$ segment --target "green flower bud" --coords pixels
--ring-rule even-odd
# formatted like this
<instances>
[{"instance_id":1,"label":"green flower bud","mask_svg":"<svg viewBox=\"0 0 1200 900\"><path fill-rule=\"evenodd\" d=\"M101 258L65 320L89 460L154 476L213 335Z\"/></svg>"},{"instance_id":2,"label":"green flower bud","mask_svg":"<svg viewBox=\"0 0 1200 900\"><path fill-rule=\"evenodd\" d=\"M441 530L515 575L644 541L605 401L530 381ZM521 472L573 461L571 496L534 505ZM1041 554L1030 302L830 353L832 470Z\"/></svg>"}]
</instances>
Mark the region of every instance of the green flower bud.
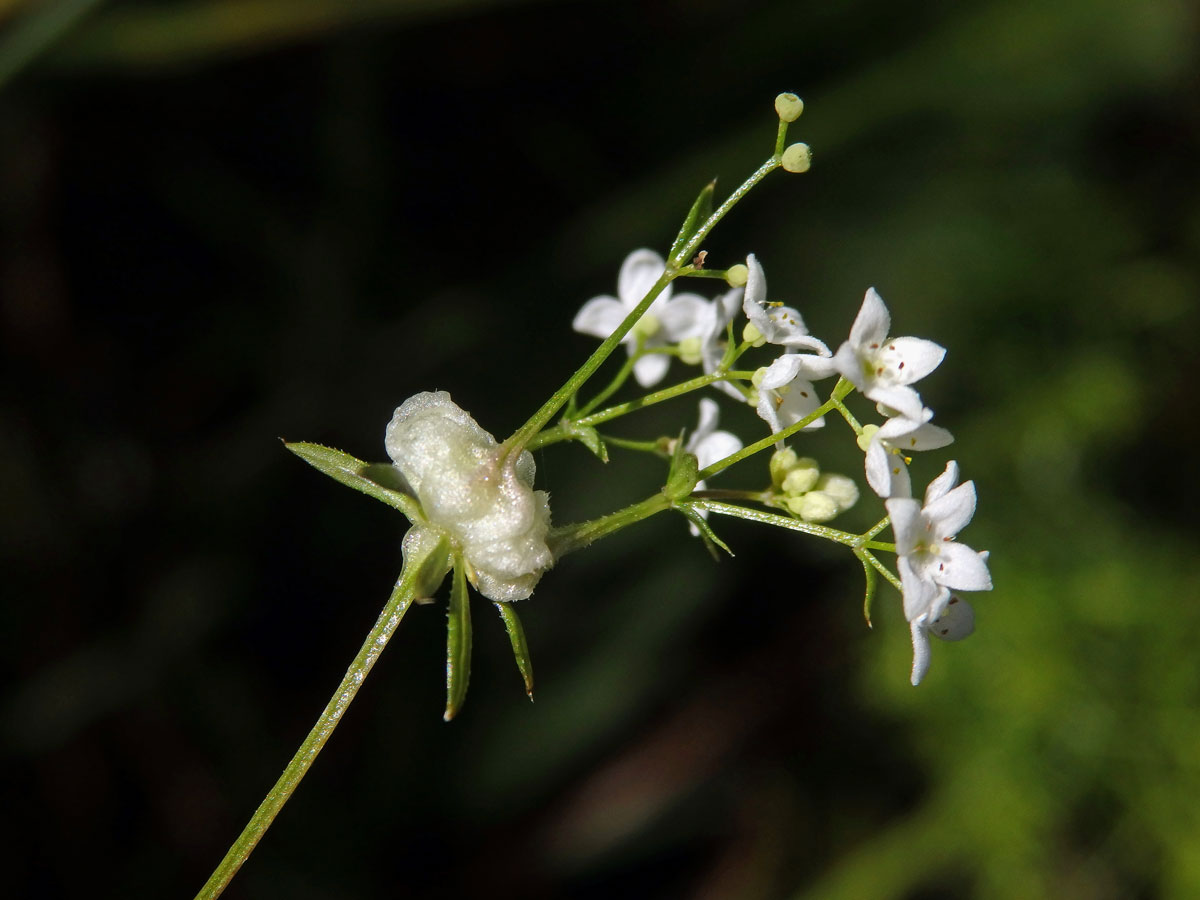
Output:
<instances>
[{"instance_id":1,"label":"green flower bud","mask_svg":"<svg viewBox=\"0 0 1200 900\"><path fill-rule=\"evenodd\" d=\"M811 491L800 496L789 498L786 504L788 509L806 522L819 523L833 519L838 514L838 506L836 501L827 494L820 491Z\"/></svg>"},{"instance_id":2,"label":"green flower bud","mask_svg":"<svg viewBox=\"0 0 1200 900\"><path fill-rule=\"evenodd\" d=\"M817 483L820 475L819 466L816 460L811 458L800 458L784 478L781 486L784 493L788 495L800 495L812 490Z\"/></svg>"},{"instance_id":3,"label":"green flower bud","mask_svg":"<svg viewBox=\"0 0 1200 900\"><path fill-rule=\"evenodd\" d=\"M856 443L863 452L866 452L875 434L880 430L880 426L873 424L869 424L863 427L863 431L856 439Z\"/></svg>"},{"instance_id":4,"label":"green flower bud","mask_svg":"<svg viewBox=\"0 0 1200 900\"><path fill-rule=\"evenodd\" d=\"M755 347L761 347L767 342L765 337L753 323L747 322L743 330L742 336L744 341L751 343Z\"/></svg>"},{"instance_id":5,"label":"green flower bud","mask_svg":"<svg viewBox=\"0 0 1200 900\"><path fill-rule=\"evenodd\" d=\"M788 172L797 173L807 172L811 166L811 151L808 145L804 143L795 143L784 150L781 160L782 167Z\"/></svg>"},{"instance_id":6,"label":"green flower bud","mask_svg":"<svg viewBox=\"0 0 1200 900\"><path fill-rule=\"evenodd\" d=\"M740 287L746 285L748 278L748 269L746 265L742 264L736 264L726 269L725 280L732 287Z\"/></svg>"},{"instance_id":7,"label":"green flower bud","mask_svg":"<svg viewBox=\"0 0 1200 900\"><path fill-rule=\"evenodd\" d=\"M798 454L790 448L786 447L780 450L776 450L772 455L769 462L769 468L773 487L779 489L788 473L794 468L798 460Z\"/></svg>"},{"instance_id":8,"label":"green flower bud","mask_svg":"<svg viewBox=\"0 0 1200 900\"><path fill-rule=\"evenodd\" d=\"M789 123L793 122L802 114L804 107L803 101L793 93L781 93L775 99L774 104L777 114L781 121Z\"/></svg>"},{"instance_id":9,"label":"green flower bud","mask_svg":"<svg viewBox=\"0 0 1200 900\"><path fill-rule=\"evenodd\" d=\"M702 359L701 353L702 343L700 337L688 337L679 342L680 360L687 365L697 365L701 363Z\"/></svg>"}]
</instances>

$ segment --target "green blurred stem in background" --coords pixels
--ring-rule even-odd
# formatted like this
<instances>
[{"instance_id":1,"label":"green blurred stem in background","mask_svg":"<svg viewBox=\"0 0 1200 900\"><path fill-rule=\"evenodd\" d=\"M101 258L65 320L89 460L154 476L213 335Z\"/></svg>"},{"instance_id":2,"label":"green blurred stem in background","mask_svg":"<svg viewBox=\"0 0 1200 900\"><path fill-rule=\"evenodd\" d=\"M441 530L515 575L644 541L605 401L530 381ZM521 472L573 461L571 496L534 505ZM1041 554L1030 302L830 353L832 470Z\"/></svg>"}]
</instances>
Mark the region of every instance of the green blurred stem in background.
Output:
<instances>
[{"instance_id":1,"label":"green blurred stem in background","mask_svg":"<svg viewBox=\"0 0 1200 900\"><path fill-rule=\"evenodd\" d=\"M19 16L7 35L0 39L0 88L4 87L17 74L74 26L83 16L99 5L102 0L49 0L34 5L23 15Z\"/></svg>"},{"instance_id":2,"label":"green blurred stem in background","mask_svg":"<svg viewBox=\"0 0 1200 900\"><path fill-rule=\"evenodd\" d=\"M196 900L210 900L219 896L249 856L297 787L332 734L405 614L413 602L422 567L419 560L406 565L390 597L334 694L296 753L219 865L196 896Z\"/></svg>"}]
</instances>

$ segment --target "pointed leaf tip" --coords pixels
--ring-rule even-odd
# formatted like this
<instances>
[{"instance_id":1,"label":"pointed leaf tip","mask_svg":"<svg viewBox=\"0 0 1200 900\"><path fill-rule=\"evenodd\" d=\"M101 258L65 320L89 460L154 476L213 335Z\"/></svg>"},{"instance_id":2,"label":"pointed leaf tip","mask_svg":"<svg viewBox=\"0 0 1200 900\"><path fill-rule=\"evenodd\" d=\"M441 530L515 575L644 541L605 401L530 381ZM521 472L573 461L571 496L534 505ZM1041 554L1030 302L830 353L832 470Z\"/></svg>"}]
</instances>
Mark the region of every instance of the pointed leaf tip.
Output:
<instances>
[{"instance_id":1,"label":"pointed leaf tip","mask_svg":"<svg viewBox=\"0 0 1200 900\"><path fill-rule=\"evenodd\" d=\"M533 701L533 673L530 652L522 624L513 603L494 602L500 615L509 637L516 664L523 680L525 691L531 702Z\"/></svg>"}]
</instances>

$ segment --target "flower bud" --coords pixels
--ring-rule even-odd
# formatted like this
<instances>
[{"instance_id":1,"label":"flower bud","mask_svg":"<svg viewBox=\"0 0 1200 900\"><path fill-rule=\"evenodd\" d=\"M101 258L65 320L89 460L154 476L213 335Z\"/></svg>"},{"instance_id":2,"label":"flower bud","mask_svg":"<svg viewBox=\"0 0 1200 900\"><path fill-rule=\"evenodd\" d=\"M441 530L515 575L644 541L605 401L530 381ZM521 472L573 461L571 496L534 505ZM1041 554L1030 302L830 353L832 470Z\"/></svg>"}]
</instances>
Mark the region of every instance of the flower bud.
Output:
<instances>
[{"instance_id":1,"label":"flower bud","mask_svg":"<svg viewBox=\"0 0 1200 900\"><path fill-rule=\"evenodd\" d=\"M726 269L725 280L732 287L742 287L747 283L749 271L746 265L738 263Z\"/></svg>"},{"instance_id":2,"label":"flower bud","mask_svg":"<svg viewBox=\"0 0 1200 900\"><path fill-rule=\"evenodd\" d=\"M793 122L802 114L804 107L803 101L793 93L780 93L775 99L774 104L777 114L781 121L789 123Z\"/></svg>"},{"instance_id":3,"label":"flower bud","mask_svg":"<svg viewBox=\"0 0 1200 900\"><path fill-rule=\"evenodd\" d=\"M966 601L956 595L952 595L947 605L937 619L929 623L928 628L936 636L947 641L958 641L971 635L974 630L974 612L972 606Z\"/></svg>"},{"instance_id":4,"label":"flower bud","mask_svg":"<svg viewBox=\"0 0 1200 900\"><path fill-rule=\"evenodd\" d=\"M862 451L866 452L870 444L876 433L880 430L880 426L873 424L869 424L863 427L863 431L856 439L856 443Z\"/></svg>"},{"instance_id":5,"label":"flower bud","mask_svg":"<svg viewBox=\"0 0 1200 900\"><path fill-rule=\"evenodd\" d=\"M819 466L816 460L811 458L800 458L787 474L784 479L781 486L784 493L788 495L800 495L812 490L817 483L820 475Z\"/></svg>"},{"instance_id":6,"label":"flower bud","mask_svg":"<svg viewBox=\"0 0 1200 900\"><path fill-rule=\"evenodd\" d=\"M679 345L680 360L686 365L697 365L701 363L702 359L701 351L702 347L702 340L698 337L688 337L680 341Z\"/></svg>"},{"instance_id":7,"label":"flower bud","mask_svg":"<svg viewBox=\"0 0 1200 900\"><path fill-rule=\"evenodd\" d=\"M811 166L811 151L808 145L804 143L795 143L784 150L781 159L782 166L787 172L798 173L807 172Z\"/></svg>"},{"instance_id":8,"label":"flower bud","mask_svg":"<svg viewBox=\"0 0 1200 900\"><path fill-rule=\"evenodd\" d=\"M777 489L781 487L786 476L795 466L798 460L798 455L793 449L785 447L774 452L769 460L769 467L772 484Z\"/></svg>"},{"instance_id":9,"label":"flower bud","mask_svg":"<svg viewBox=\"0 0 1200 900\"><path fill-rule=\"evenodd\" d=\"M833 519L838 514L838 504L832 497L820 491L811 491L800 496L789 498L786 504L787 508L806 522L819 523Z\"/></svg>"},{"instance_id":10,"label":"flower bud","mask_svg":"<svg viewBox=\"0 0 1200 900\"><path fill-rule=\"evenodd\" d=\"M751 343L755 347L761 347L767 342L766 338L756 326L752 322L748 322L744 327L742 336L744 341Z\"/></svg>"},{"instance_id":11,"label":"flower bud","mask_svg":"<svg viewBox=\"0 0 1200 900\"><path fill-rule=\"evenodd\" d=\"M832 497L837 504L840 512L851 509L859 498L859 489L854 480L844 475L834 473L822 474L816 483L816 489Z\"/></svg>"}]
</instances>

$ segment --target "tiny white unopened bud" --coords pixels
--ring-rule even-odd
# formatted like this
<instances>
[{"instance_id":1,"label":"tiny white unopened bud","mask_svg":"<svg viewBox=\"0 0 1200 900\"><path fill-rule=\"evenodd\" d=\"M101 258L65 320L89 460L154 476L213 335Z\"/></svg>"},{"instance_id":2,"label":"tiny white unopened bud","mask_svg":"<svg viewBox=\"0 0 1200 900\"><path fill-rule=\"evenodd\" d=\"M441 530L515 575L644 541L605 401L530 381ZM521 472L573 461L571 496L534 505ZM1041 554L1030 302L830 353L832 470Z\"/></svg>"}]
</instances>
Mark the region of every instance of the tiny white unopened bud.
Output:
<instances>
[{"instance_id":1,"label":"tiny white unopened bud","mask_svg":"<svg viewBox=\"0 0 1200 900\"><path fill-rule=\"evenodd\" d=\"M740 287L746 285L748 278L748 269L746 265L738 263L726 269L725 280L732 287Z\"/></svg>"},{"instance_id":2,"label":"tiny white unopened bud","mask_svg":"<svg viewBox=\"0 0 1200 900\"><path fill-rule=\"evenodd\" d=\"M956 595L952 595L947 605L939 617L931 622L928 626L929 630L936 636L947 641L958 641L970 636L974 630L974 612L972 606L966 601Z\"/></svg>"},{"instance_id":3,"label":"tiny white unopened bud","mask_svg":"<svg viewBox=\"0 0 1200 900\"><path fill-rule=\"evenodd\" d=\"M834 473L822 474L816 483L816 489L830 496L837 502L840 512L845 511L853 507L859 498L859 489L854 480L844 475Z\"/></svg>"},{"instance_id":4,"label":"tiny white unopened bud","mask_svg":"<svg viewBox=\"0 0 1200 900\"><path fill-rule=\"evenodd\" d=\"M819 523L831 520L838 514L838 504L832 497L820 491L811 491L800 496L788 498L786 507L806 522Z\"/></svg>"},{"instance_id":5,"label":"tiny white unopened bud","mask_svg":"<svg viewBox=\"0 0 1200 900\"><path fill-rule=\"evenodd\" d=\"M688 337L680 341L679 346L680 360L687 365L697 365L701 363L702 359L701 348L702 350L702 340L698 337Z\"/></svg>"},{"instance_id":6,"label":"tiny white unopened bud","mask_svg":"<svg viewBox=\"0 0 1200 900\"><path fill-rule=\"evenodd\" d=\"M789 123L793 122L802 114L804 107L803 101L793 93L780 93L775 99L774 103L775 109L781 121Z\"/></svg>"},{"instance_id":7,"label":"tiny white unopened bud","mask_svg":"<svg viewBox=\"0 0 1200 900\"><path fill-rule=\"evenodd\" d=\"M811 458L800 458L787 474L782 483L781 488L786 495L800 495L812 490L817 483L820 476L819 466L816 460Z\"/></svg>"},{"instance_id":8,"label":"tiny white unopened bud","mask_svg":"<svg viewBox=\"0 0 1200 900\"><path fill-rule=\"evenodd\" d=\"M808 145L804 143L795 143L784 150L781 159L782 166L787 172L798 173L807 172L811 166L811 151Z\"/></svg>"}]
</instances>

